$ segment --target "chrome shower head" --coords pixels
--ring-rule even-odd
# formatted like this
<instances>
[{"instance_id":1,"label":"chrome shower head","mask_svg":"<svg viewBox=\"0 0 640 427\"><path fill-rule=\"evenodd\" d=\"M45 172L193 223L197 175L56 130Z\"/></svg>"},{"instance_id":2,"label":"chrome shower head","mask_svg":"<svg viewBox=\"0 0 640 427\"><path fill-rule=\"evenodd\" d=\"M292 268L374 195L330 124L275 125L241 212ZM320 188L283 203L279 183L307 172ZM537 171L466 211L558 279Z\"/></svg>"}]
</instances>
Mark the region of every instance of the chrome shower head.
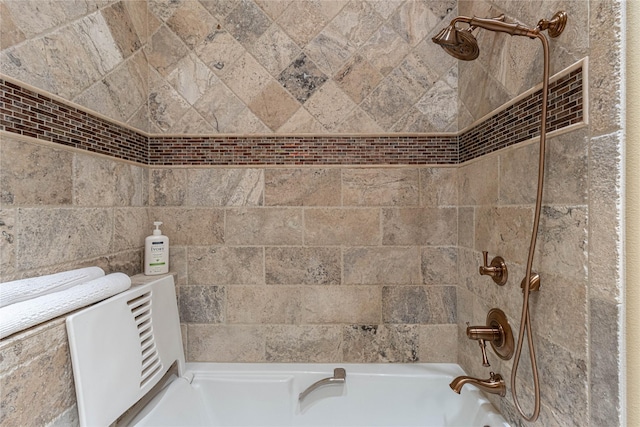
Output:
<instances>
[{"instance_id":1,"label":"chrome shower head","mask_svg":"<svg viewBox=\"0 0 640 427\"><path fill-rule=\"evenodd\" d=\"M455 24L451 24L439 32L436 36L432 38L433 42L439 45L448 53L457 59L469 61L477 58L479 54L479 48L476 39L470 31L466 30L460 30L455 27Z\"/></svg>"}]
</instances>

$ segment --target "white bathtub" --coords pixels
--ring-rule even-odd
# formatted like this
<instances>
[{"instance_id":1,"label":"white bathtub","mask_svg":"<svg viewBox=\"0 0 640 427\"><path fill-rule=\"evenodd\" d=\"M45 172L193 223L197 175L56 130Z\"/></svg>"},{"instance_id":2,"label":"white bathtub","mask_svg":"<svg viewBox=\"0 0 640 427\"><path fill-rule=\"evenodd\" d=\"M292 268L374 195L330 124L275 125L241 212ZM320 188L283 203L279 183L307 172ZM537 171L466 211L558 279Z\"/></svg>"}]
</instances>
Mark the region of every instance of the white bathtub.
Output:
<instances>
[{"instance_id":1,"label":"white bathtub","mask_svg":"<svg viewBox=\"0 0 640 427\"><path fill-rule=\"evenodd\" d=\"M478 389L467 385L459 396L447 386L455 376L465 374L458 365L450 364L206 364L187 364L187 378L176 379L148 405L143 410L130 425L141 427L179 426L183 427L200 426L276 427L285 426L362 427L457 426L509 426L504 419ZM343 367L347 374L345 383L324 386L310 393L301 403L297 396L315 381L331 376L335 367Z\"/></svg>"},{"instance_id":2,"label":"white bathtub","mask_svg":"<svg viewBox=\"0 0 640 427\"><path fill-rule=\"evenodd\" d=\"M245 364L185 363L172 275L134 285L131 289L67 317L67 326L78 406L80 426L123 425L141 427L243 426L248 427L318 426L327 427L369 427L450 426L461 427L508 426L504 419L478 389L467 384L459 396L448 387L453 378L465 372L456 364ZM325 385L314 390L300 400L299 395L317 381L334 376L334 368L345 368L345 382Z\"/></svg>"}]
</instances>

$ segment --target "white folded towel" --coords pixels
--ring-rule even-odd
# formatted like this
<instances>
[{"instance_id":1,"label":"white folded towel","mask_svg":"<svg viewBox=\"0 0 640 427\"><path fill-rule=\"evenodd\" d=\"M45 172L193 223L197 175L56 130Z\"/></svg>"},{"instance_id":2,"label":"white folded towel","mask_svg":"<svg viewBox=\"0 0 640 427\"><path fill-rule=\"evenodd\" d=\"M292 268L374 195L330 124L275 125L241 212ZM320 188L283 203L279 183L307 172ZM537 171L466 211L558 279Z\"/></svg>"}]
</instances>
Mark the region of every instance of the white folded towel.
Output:
<instances>
[{"instance_id":1,"label":"white folded towel","mask_svg":"<svg viewBox=\"0 0 640 427\"><path fill-rule=\"evenodd\" d=\"M22 330L54 318L61 315L107 298L128 289L131 285L130 277L122 273L114 273L61 291L48 294L39 297L0 308L0 339Z\"/></svg>"},{"instance_id":2,"label":"white folded towel","mask_svg":"<svg viewBox=\"0 0 640 427\"><path fill-rule=\"evenodd\" d=\"M55 292L70 288L79 284L104 276L105 271L98 267L88 267L79 269L48 275L25 279L2 283L0 283L0 308L5 306Z\"/></svg>"}]
</instances>

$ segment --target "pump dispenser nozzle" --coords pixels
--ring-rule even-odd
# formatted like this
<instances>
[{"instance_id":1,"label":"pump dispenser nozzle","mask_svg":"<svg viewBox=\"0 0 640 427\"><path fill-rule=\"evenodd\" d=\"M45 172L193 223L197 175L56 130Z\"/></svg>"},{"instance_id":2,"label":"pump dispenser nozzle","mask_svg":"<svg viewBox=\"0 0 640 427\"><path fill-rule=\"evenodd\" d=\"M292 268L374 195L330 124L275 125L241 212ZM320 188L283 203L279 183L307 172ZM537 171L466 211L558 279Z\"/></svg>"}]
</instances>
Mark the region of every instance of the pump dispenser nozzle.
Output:
<instances>
[{"instance_id":1,"label":"pump dispenser nozzle","mask_svg":"<svg viewBox=\"0 0 640 427\"><path fill-rule=\"evenodd\" d=\"M152 224L154 224L155 228L153 231L153 235L162 235L162 233L160 229L158 228L164 223L157 221L156 221Z\"/></svg>"}]
</instances>

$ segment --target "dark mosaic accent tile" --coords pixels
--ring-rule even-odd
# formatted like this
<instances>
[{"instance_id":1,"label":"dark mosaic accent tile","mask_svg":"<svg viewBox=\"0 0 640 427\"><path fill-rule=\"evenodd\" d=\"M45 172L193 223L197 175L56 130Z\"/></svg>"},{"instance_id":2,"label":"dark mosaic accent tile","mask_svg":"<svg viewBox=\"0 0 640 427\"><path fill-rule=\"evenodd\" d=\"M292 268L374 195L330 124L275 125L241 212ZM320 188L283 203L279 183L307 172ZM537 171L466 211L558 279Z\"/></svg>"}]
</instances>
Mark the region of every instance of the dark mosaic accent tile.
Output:
<instances>
[{"instance_id":1,"label":"dark mosaic accent tile","mask_svg":"<svg viewBox=\"0 0 640 427\"><path fill-rule=\"evenodd\" d=\"M0 129L10 132L114 157L148 164L148 137L135 131L95 116L44 95L26 89L19 85L0 79Z\"/></svg>"},{"instance_id":2,"label":"dark mosaic accent tile","mask_svg":"<svg viewBox=\"0 0 640 427\"><path fill-rule=\"evenodd\" d=\"M149 136L101 118L40 93L29 90L18 84L0 79L0 130L48 141L88 151L149 165L328 165L459 164L533 137L539 133L539 119L541 92L532 94L460 135L406 135L358 136L329 135L325 136L226 136ZM549 132L582 122L584 116L584 106L582 97L583 79L582 69L578 69L550 84L548 123ZM279 81L301 102L306 101L328 78L303 54L280 74Z\"/></svg>"},{"instance_id":3,"label":"dark mosaic accent tile","mask_svg":"<svg viewBox=\"0 0 640 427\"><path fill-rule=\"evenodd\" d=\"M327 81L328 77L323 73L318 68L303 52L279 75L278 80L300 103L304 103L308 99Z\"/></svg>"},{"instance_id":4,"label":"dark mosaic accent tile","mask_svg":"<svg viewBox=\"0 0 640 427\"><path fill-rule=\"evenodd\" d=\"M540 119L542 96L541 90L528 96L497 114L470 129L460 136L459 145L460 154L459 163L467 161L529 139L539 135L540 131ZM580 122L584 119L582 94L583 78L582 68L579 68L549 85L547 125L547 132L551 132Z\"/></svg>"},{"instance_id":5,"label":"dark mosaic accent tile","mask_svg":"<svg viewBox=\"0 0 640 427\"><path fill-rule=\"evenodd\" d=\"M149 141L150 161L152 165L330 165L353 164L365 165L384 164L457 164L457 136L393 136L371 137L323 136L297 136L293 137L271 136L241 137L156 137L152 136Z\"/></svg>"}]
</instances>

